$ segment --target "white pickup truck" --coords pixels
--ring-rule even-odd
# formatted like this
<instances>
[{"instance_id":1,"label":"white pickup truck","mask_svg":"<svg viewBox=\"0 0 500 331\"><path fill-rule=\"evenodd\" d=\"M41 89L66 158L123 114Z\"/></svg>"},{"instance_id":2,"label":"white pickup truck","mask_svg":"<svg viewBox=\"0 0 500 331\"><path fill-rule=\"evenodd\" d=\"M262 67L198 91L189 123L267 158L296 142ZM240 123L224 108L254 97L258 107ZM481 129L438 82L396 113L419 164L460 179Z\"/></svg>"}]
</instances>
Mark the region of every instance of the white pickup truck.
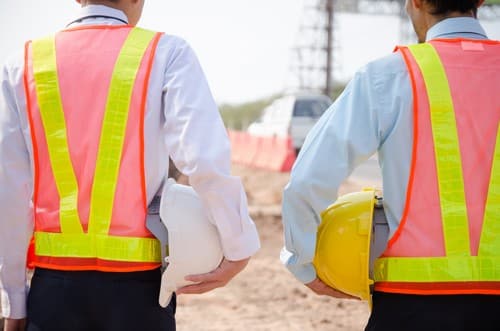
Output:
<instances>
[{"instance_id":1,"label":"white pickup truck","mask_svg":"<svg viewBox=\"0 0 500 331\"><path fill-rule=\"evenodd\" d=\"M256 121L250 124L247 130L248 133L258 136L272 136L274 135L284 137L291 136L294 148L298 153L303 144L307 134L324 112L331 105L332 101L328 96L317 94L295 94L284 96L276 100L262 111L261 117Z\"/></svg>"}]
</instances>

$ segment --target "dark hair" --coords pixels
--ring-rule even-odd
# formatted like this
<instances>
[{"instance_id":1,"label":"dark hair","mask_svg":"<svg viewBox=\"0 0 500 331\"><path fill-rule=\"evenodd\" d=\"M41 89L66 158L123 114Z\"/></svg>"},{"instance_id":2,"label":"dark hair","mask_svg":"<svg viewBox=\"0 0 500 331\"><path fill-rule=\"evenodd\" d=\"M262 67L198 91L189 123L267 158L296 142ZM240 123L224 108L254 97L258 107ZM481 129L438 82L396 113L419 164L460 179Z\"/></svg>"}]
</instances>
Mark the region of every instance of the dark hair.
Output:
<instances>
[{"instance_id":1,"label":"dark hair","mask_svg":"<svg viewBox=\"0 0 500 331\"><path fill-rule=\"evenodd\" d=\"M480 0L424 0L429 4L430 4L433 9L431 13L434 15L443 15L451 12L455 12L466 13L472 11L475 13L477 10Z\"/></svg>"}]
</instances>

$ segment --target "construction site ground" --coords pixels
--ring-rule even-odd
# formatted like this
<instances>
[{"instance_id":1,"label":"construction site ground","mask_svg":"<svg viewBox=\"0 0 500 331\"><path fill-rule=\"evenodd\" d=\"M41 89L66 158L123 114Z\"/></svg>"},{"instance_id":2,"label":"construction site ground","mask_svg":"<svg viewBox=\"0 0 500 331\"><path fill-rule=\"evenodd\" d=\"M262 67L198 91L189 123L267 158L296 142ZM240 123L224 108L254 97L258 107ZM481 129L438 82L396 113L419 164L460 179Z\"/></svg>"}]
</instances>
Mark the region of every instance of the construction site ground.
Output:
<instances>
[{"instance_id":1,"label":"construction site ground","mask_svg":"<svg viewBox=\"0 0 500 331\"><path fill-rule=\"evenodd\" d=\"M363 330L369 315L369 309L367 304L359 301L345 300L317 296L293 277L280 262L279 254L283 244L282 224L280 211L282 191L289 178L289 173L279 173L253 169L234 165L233 174L242 178L247 192L251 214L259 231L262 248L251 260L247 268L225 287L202 295L182 295L178 297L177 322L177 330L182 331L290 331L327 330L352 331ZM340 194L358 190L366 184L359 180L349 179L340 188Z\"/></svg>"}]
</instances>

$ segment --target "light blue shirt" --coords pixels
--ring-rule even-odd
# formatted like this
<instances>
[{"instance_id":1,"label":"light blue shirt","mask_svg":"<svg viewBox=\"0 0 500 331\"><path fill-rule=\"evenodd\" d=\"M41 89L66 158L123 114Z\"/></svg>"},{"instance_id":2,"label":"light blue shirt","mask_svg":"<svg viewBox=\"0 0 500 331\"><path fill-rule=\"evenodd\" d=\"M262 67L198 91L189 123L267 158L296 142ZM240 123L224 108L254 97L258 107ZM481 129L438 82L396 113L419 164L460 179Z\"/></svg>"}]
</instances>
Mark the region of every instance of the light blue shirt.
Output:
<instances>
[{"instance_id":1,"label":"light blue shirt","mask_svg":"<svg viewBox=\"0 0 500 331\"><path fill-rule=\"evenodd\" d=\"M409 176L413 141L413 99L410 81L406 66L402 57L398 52L385 57L368 64L358 71L343 93L323 116L309 134L292 171L290 181L284 190L283 199L283 218L285 238L285 245L281 254L281 260L294 275L303 283L309 283L315 279L316 273L312 263L315 250L317 228L320 222L320 213L336 200L339 187L355 168L377 152L383 180L384 204L391 237L396 231L403 213ZM476 19L462 17L446 19L434 25L427 33L427 40L439 38L463 38L486 39L486 33Z\"/></svg>"}]
</instances>

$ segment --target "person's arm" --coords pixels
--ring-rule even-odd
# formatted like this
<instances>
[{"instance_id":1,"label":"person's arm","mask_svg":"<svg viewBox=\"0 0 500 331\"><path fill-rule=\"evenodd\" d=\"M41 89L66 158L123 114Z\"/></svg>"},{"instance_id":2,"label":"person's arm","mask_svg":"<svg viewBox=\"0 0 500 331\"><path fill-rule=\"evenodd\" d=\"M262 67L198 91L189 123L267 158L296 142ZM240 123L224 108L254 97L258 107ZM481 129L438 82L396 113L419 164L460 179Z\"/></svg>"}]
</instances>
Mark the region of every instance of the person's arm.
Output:
<instances>
[{"instance_id":1,"label":"person's arm","mask_svg":"<svg viewBox=\"0 0 500 331\"><path fill-rule=\"evenodd\" d=\"M319 278L315 278L312 282L305 284L309 289L315 293L315 294L320 295L328 296L341 299L355 299L359 300L359 298L355 297L352 296L335 289L330 287L321 280Z\"/></svg>"},{"instance_id":2,"label":"person's arm","mask_svg":"<svg viewBox=\"0 0 500 331\"><path fill-rule=\"evenodd\" d=\"M21 69L9 71L3 66L0 79L1 83L0 94L0 209L1 213L0 220L0 286L2 309L2 315L7 318L7 329L11 328L16 329L17 325L22 325L23 321L13 321L17 319L23 319L26 315L26 297L27 293L26 272L26 256L29 243L33 230L33 222L31 202L32 190L32 174L29 154L22 130L18 103L15 97L15 90L22 87L22 76Z\"/></svg>"},{"instance_id":3,"label":"person's arm","mask_svg":"<svg viewBox=\"0 0 500 331\"><path fill-rule=\"evenodd\" d=\"M379 104L376 100L375 86L366 68L357 73L344 92L322 117L309 134L291 173L290 180L284 191L283 198L283 216L285 244L281 254L281 260L297 279L317 293L338 297L345 297L345 295L326 286L318 279L312 262L315 254L316 236L317 228L320 222L320 213L336 200L339 186L350 175L354 168L376 152L380 141L378 111Z\"/></svg>"},{"instance_id":4,"label":"person's arm","mask_svg":"<svg viewBox=\"0 0 500 331\"><path fill-rule=\"evenodd\" d=\"M189 183L199 195L208 213L210 219L218 229L225 259L218 269L209 274L196 277L201 284L189 287L189 293L201 293L224 285L245 267L250 257L259 249L260 245L256 228L248 213L247 198L240 179L230 175L230 146L227 133L203 72L196 56L190 47L183 41L177 39L177 45L167 66L164 90L164 112L166 120L166 143L171 153L171 157L179 171L189 178Z\"/></svg>"}]
</instances>

